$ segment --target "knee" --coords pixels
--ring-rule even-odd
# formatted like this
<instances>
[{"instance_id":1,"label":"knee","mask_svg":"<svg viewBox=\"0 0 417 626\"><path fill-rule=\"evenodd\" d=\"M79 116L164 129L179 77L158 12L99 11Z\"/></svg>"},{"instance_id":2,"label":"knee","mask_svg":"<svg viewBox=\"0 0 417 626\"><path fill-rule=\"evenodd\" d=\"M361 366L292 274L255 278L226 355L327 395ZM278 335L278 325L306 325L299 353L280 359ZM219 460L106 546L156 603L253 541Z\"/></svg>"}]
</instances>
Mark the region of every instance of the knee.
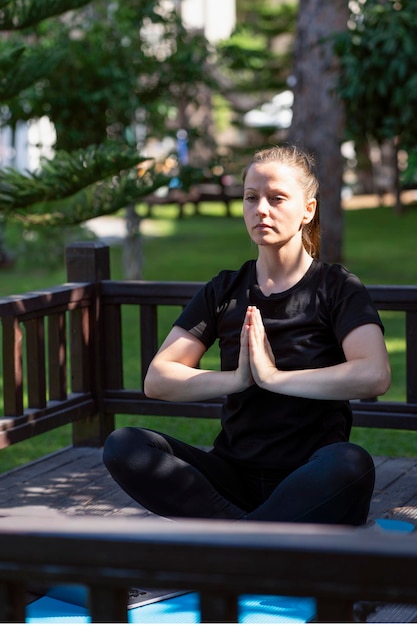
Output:
<instances>
[{"instance_id":1,"label":"knee","mask_svg":"<svg viewBox=\"0 0 417 626\"><path fill-rule=\"evenodd\" d=\"M346 465L350 467L352 472L354 472L360 475L364 475L369 473L374 474L375 471L374 464L372 457L366 450L357 444L348 443L345 444L344 455Z\"/></svg>"},{"instance_id":2,"label":"knee","mask_svg":"<svg viewBox=\"0 0 417 626\"><path fill-rule=\"evenodd\" d=\"M358 445L348 442L339 442L324 447L317 451L317 457L320 462L323 462L323 467L334 479L338 478L341 482L349 484L357 483L359 481L364 481L369 485L373 485L375 478L375 470L373 460L370 454L364 449Z\"/></svg>"},{"instance_id":3,"label":"knee","mask_svg":"<svg viewBox=\"0 0 417 626\"><path fill-rule=\"evenodd\" d=\"M357 444L349 443L340 443L335 445L335 452L337 456L337 464L340 468L348 482L354 483L360 481L364 481L369 484L374 483L375 477L375 469L373 460L370 454L363 448Z\"/></svg>"},{"instance_id":4,"label":"knee","mask_svg":"<svg viewBox=\"0 0 417 626\"><path fill-rule=\"evenodd\" d=\"M122 465L129 455L129 451L131 447L134 432L136 429L132 427L125 427L113 431L107 438L104 444L103 453L103 461L108 470L111 471Z\"/></svg>"}]
</instances>

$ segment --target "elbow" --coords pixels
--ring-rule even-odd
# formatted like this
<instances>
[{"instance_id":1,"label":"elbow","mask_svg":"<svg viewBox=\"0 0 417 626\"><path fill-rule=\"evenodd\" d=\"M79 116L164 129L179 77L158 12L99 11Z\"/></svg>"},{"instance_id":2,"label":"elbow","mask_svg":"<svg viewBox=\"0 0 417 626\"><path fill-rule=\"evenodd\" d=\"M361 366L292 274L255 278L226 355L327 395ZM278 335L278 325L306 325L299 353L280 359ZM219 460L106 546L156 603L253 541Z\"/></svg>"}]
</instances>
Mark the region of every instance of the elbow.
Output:
<instances>
[{"instance_id":1,"label":"elbow","mask_svg":"<svg viewBox=\"0 0 417 626\"><path fill-rule=\"evenodd\" d=\"M378 395L382 396L383 395L388 391L391 385L391 373L392 372L388 371L383 378L380 383L380 389Z\"/></svg>"},{"instance_id":2,"label":"elbow","mask_svg":"<svg viewBox=\"0 0 417 626\"><path fill-rule=\"evenodd\" d=\"M169 377L167 378L154 363L151 363L144 379L143 390L146 397L157 400L167 401L176 400L175 390L170 383Z\"/></svg>"},{"instance_id":3,"label":"elbow","mask_svg":"<svg viewBox=\"0 0 417 626\"><path fill-rule=\"evenodd\" d=\"M158 376L156 376L151 364L149 368L144 380L144 393L148 398L157 399L165 399L161 396L160 389L160 385L158 385Z\"/></svg>"},{"instance_id":4,"label":"elbow","mask_svg":"<svg viewBox=\"0 0 417 626\"><path fill-rule=\"evenodd\" d=\"M156 398L153 388L152 382L149 380L149 376L147 374L144 381L144 386L143 390L145 395L149 398Z\"/></svg>"},{"instance_id":5,"label":"elbow","mask_svg":"<svg viewBox=\"0 0 417 626\"><path fill-rule=\"evenodd\" d=\"M380 369L376 374L372 382L372 393L369 395L377 397L385 395L389 389L391 385L391 371L389 366L387 363L386 367Z\"/></svg>"}]
</instances>

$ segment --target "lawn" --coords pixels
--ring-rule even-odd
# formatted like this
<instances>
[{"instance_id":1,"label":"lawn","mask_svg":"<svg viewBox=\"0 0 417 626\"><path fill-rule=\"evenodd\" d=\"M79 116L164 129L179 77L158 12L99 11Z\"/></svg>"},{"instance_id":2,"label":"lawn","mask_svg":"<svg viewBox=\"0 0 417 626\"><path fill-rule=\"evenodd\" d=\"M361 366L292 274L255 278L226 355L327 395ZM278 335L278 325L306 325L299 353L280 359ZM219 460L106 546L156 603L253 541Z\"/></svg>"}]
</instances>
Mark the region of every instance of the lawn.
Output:
<instances>
[{"instance_id":1,"label":"lawn","mask_svg":"<svg viewBox=\"0 0 417 626\"><path fill-rule=\"evenodd\" d=\"M142 223L144 261L143 270L145 279L168 280L207 280L223 268L237 268L245 259L256 257L256 249L249 240L242 220L239 204L234 203L232 218L225 218L223 207L215 205L202 206L201 215L195 216L191 212L182 220L177 220L175 207L155 207L153 220L144 219ZM417 250L414 237L417 230L417 208L411 208L401 217L395 216L390 208L345 211L346 230L345 265L360 276L365 284L416 284ZM13 268L1 271L0 296L46 287L65 281L64 259L52 269L45 268L42 262L32 262L39 252L34 243L31 251L30 245ZM133 416L118 416L117 424L139 424L162 429L190 441L209 445L219 425L213 420L189 420L178 418L148 418ZM417 433L356 428L352 440L363 445L374 454L414 456L417 450ZM70 443L70 428L65 427L0 451L0 472ZM394 374L393 384L387 398L400 399L404 397L404 318L399 313L385 313L383 317L386 328L386 337ZM139 378L139 368L134 333L134 312L126 309L125 356L129 364L126 386L136 386ZM123 278L121 247L116 245L111 248L112 278ZM162 319L161 338L168 331L176 312L167 310ZM206 358L206 365L216 367L216 356L212 350ZM19 235L13 232L9 236L16 242Z\"/></svg>"}]
</instances>

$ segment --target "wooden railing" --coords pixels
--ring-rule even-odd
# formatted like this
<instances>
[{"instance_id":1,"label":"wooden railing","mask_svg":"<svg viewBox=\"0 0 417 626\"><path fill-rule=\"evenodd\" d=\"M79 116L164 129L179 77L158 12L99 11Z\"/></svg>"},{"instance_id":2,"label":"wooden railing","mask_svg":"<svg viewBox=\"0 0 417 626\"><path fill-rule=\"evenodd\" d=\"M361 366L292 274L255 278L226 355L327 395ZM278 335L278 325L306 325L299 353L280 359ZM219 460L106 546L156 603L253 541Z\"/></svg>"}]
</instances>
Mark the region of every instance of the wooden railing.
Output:
<instances>
[{"instance_id":1,"label":"wooden railing","mask_svg":"<svg viewBox=\"0 0 417 626\"><path fill-rule=\"evenodd\" d=\"M47 431L67 423L72 423L74 443L100 445L105 437L112 429L113 423L104 431L106 420L105 415L99 415L101 379L99 346L97 342L100 319L99 278L108 276L108 248L95 243L93 247L80 245L76 247L77 256L73 260L70 249L67 260L69 281L76 281L46 290L0 299L0 315L2 323L2 361L4 414L0 419L0 448ZM78 281L81 266L85 281Z\"/></svg>"},{"instance_id":2,"label":"wooden railing","mask_svg":"<svg viewBox=\"0 0 417 626\"><path fill-rule=\"evenodd\" d=\"M200 595L201 621L221 623L238 622L238 594L267 594L315 598L318 622L353 622L353 607L356 601L367 600L390 602L416 603L417 536L387 536L369 529L352 529L336 527L259 522L179 521L174 524L155 521L139 523L133 519L73 518L29 520L20 517L0 520L0 622L24 622L25 588L36 579L37 585L82 584L89 589L89 610L93 622L127 622L127 594L129 586L184 590L192 589Z\"/></svg>"}]
</instances>

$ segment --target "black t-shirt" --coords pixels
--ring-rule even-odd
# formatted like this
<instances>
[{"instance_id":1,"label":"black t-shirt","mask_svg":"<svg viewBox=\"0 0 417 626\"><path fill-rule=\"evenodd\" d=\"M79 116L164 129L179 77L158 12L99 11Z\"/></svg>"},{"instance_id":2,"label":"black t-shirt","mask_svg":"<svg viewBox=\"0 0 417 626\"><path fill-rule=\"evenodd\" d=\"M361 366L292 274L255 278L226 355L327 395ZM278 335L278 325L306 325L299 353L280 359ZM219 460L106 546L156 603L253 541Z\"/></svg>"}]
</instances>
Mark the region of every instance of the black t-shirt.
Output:
<instances>
[{"instance_id":1,"label":"black t-shirt","mask_svg":"<svg viewBox=\"0 0 417 626\"><path fill-rule=\"evenodd\" d=\"M264 296L257 283L256 261L247 261L238 271L223 270L197 293L174 324L195 335L208 349L218 338L222 370L233 370L237 368L240 343L240 334L247 307L255 304L260 310L278 368L285 370L318 368L337 364L346 360L340 343L350 331L361 325L371 323L382 324L368 292L358 278L340 265L330 265L314 260L304 277L286 292ZM326 444L348 440L352 422L350 404L345 401L327 401L301 398L270 392L253 385L244 392L228 395L223 411L221 431L214 443L214 450L218 455L249 467L263 468L286 473L306 462L315 450Z\"/></svg>"}]
</instances>

